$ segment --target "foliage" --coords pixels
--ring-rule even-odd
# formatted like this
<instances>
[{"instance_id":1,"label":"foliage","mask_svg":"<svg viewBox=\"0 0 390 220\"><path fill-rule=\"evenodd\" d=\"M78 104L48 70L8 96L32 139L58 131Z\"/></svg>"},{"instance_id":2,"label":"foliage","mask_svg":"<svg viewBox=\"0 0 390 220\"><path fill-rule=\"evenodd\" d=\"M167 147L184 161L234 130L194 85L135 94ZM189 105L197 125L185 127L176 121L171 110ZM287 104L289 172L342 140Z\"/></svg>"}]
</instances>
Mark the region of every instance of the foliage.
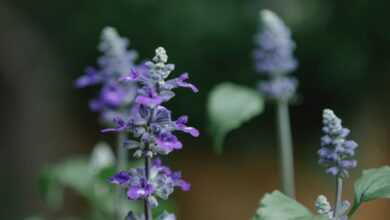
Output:
<instances>
[{"instance_id":1,"label":"foliage","mask_svg":"<svg viewBox=\"0 0 390 220\"><path fill-rule=\"evenodd\" d=\"M390 198L390 166L384 166L380 168L364 170L361 177L356 181L354 186L355 196L354 204L349 214L351 217L354 213L360 206L364 202L372 201L373 200L383 198Z\"/></svg>"},{"instance_id":2,"label":"foliage","mask_svg":"<svg viewBox=\"0 0 390 220\"><path fill-rule=\"evenodd\" d=\"M256 215L252 220L311 220L320 220L323 218L316 216L312 215L308 209L293 199L289 197L278 191L274 191L274 192L267 194L262 198L259 209L257 210Z\"/></svg>"},{"instance_id":3,"label":"foliage","mask_svg":"<svg viewBox=\"0 0 390 220\"><path fill-rule=\"evenodd\" d=\"M114 212L114 200L115 196L114 189L106 181L108 177L114 174L115 170L114 163L115 163L115 159L109 146L103 143L100 143L96 145L90 158L84 156L72 157L52 166L48 166L42 173L40 179L40 191L47 204L54 209L58 209L62 207L63 203L63 196L65 188L68 188L85 198L89 204L91 211L90 215L97 219L102 219L113 216ZM128 208L129 203L119 204L123 209ZM134 206L133 209L137 209L136 204L129 204Z\"/></svg>"},{"instance_id":4,"label":"foliage","mask_svg":"<svg viewBox=\"0 0 390 220\"><path fill-rule=\"evenodd\" d=\"M263 112L264 106L264 102L262 96L255 90L242 86L233 84L228 82L225 82L218 85L211 91L207 104L207 109L210 122L210 129L214 139L215 150L220 153L223 149L223 141L228 132L237 128L244 123Z\"/></svg>"}]
</instances>

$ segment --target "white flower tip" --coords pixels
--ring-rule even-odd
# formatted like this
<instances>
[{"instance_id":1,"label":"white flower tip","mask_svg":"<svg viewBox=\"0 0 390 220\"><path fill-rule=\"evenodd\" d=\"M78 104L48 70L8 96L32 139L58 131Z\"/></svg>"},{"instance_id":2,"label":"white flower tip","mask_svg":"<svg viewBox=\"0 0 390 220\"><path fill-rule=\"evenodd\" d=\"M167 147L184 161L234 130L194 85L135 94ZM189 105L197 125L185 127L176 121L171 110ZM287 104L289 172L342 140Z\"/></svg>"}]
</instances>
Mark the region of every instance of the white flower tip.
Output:
<instances>
[{"instance_id":1,"label":"white flower tip","mask_svg":"<svg viewBox=\"0 0 390 220\"><path fill-rule=\"evenodd\" d=\"M278 33L281 32L281 33L288 32L289 32L288 28L287 27L283 21L277 14L270 10L265 9L260 11L260 17L263 24L265 26L271 30Z\"/></svg>"},{"instance_id":2,"label":"white flower tip","mask_svg":"<svg viewBox=\"0 0 390 220\"><path fill-rule=\"evenodd\" d=\"M163 47L159 46L161 47L158 47L155 51L155 56L153 60L156 62L166 63L168 59L168 57L166 51Z\"/></svg>"},{"instance_id":3,"label":"white flower tip","mask_svg":"<svg viewBox=\"0 0 390 220\"><path fill-rule=\"evenodd\" d=\"M337 118L337 117L334 112L334 111L328 108L327 108L323 110L323 117L326 118Z\"/></svg>"},{"instance_id":4,"label":"white flower tip","mask_svg":"<svg viewBox=\"0 0 390 220\"><path fill-rule=\"evenodd\" d=\"M105 37L109 37L118 36L118 33L116 29L110 26L106 26L108 27L104 27L102 31L102 36Z\"/></svg>"}]
</instances>

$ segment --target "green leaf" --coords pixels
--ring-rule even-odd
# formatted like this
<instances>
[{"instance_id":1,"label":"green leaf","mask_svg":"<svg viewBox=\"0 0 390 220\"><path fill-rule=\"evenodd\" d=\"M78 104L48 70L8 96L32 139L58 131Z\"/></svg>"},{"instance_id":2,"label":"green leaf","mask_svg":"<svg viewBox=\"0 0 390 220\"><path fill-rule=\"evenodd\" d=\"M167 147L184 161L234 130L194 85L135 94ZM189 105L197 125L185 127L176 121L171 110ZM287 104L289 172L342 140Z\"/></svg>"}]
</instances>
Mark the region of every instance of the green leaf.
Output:
<instances>
[{"instance_id":1,"label":"green leaf","mask_svg":"<svg viewBox=\"0 0 390 220\"><path fill-rule=\"evenodd\" d=\"M390 166L385 166L383 167L374 169L364 170L362 176L356 181L354 186L355 196L354 204L349 214L350 216L360 207L361 203L370 201L381 198L390 198Z\"/></svg>"},{"instance_id":2,"label":"green leaf","mask_svg":"<svg viewBox=\"0 0 390 220\"><path fill-rule=\"evenodd\" d=\"M46 168L41 174L39 184L41 192L47 204L52 208L60 208L63 203L64 188L69 188L87 200L93 219L107 219L107 216L113 216L114 212L118 207L121 211L126 212L130 209L136 211L141 208L138 204L127 201L127 199L116 199L116 192L117 187L107 182L108 177L112 176L116 171L113 154L109 146L102 144L97 144L92 152L91 156L80 156L69 158L61 162Z\"/></svg>"},{"instance_id":3,"label":"green leaf","mask_svg":"<svg viewBox=\"0 0 390 220\"><path fill-rule=\"evenodd\" d=\"M274 191L273 193L267 194L264 196L260 203L260 206L253 220L313 220L319 217L313 216L309 210L295 200L289 197L278 191Z\"/></svg>"},{"instance_id":4,"label":"green leaf","mask_svg":"<svg viewBox=\"0 0 390 220\"><path fill-rule=\"evenodd\" d=\"M115 166L115 157L114 153L108 144L107 144L103 142L98 142L100 143L96 144L91 154L90 159L90 165L94 172L98 172L108 167L112 167Z\"/></svg>"},{"instance_id":5,"label":"green leaf","mask_svg":"<svg viewBox=\"0 0 390 220\"><path fill-rule=\"evenodd\" d=\"M223 141L228 132L241 126L245 122L251 119L257 115L263 112L264 106L264 101L261 95L256 90L242 86L236 85L228 82L224 82L216 86L211 92L208 99L207 109L211 127L211 132L214 138L214 146L216 151L220 153L222 151Z\"/></svg>"}]
</instances>

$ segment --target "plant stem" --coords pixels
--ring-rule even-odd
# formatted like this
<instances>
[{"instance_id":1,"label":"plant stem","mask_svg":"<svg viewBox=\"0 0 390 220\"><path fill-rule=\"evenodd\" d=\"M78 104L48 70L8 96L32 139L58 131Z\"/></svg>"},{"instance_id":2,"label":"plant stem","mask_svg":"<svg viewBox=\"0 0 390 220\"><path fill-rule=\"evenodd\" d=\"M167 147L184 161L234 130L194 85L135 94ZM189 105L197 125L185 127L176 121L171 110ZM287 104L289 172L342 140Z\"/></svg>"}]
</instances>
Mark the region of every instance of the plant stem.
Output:
<instances>
[{"instance_id":1,"label":"plant stem","mask_svg":"<svg viewBox=\"0 0 390 220\"><path fill-rule=\"evenodd\" d=\"M117 154L118 162L117 167L118 171L127 169L128 158L127 149L123 146L124 142L126 139L126 135L124 132L120 132L118 135L117 146Z\"/></svg>"},{"instance_id":2,"label":"plant stem","mask_svg":"<svg viewBox=\"0 0 390 220\"><path fill-rule=\"evenodd\" d=\"M338 220L340 216L339 215L340 209L342 205L342 195L343 183L343 179L341 177L337 177L336 182L336 195L335 207L334 216L335 220Z\"/></svg>"},{"instance_id":3,"label":"plant stem","mask_svg":"<svg viewBox=\"0 0 390 220\"><path fill-rule=\"evenodd\" d=\"M290 122L288 104L288 102L280 99L277 103L277 119L279 138L279 149L280 159L279 157L280 165L280 169L282 184L282 191L292 198L295 198L294 170L293 151L292 146L292 142Z\"/></svg>"},{"instance_id":4,"label":"plant stem","mask_svg":"<svg viewBox=\"0 0 390 220\"><path fill-rule=\"evenodd\" d=\"M144 201L144 208L145 220L152 220L152 216L151 207L149 203L147 198L145 198ZM151 158L149 156L145 155L145 177L147 181L148 182L150 175Z\"/></svg>"},{"instance_id":5,"label":"plant stem","mask_svg":"<svg viewBox=\"0 0 390 220\"><path fill-rule=\"evenodd\" d=\"M126 138L126 133L122 132L119 132L117 138L117 144L116 148L117 160L117 170L118 172L127 169L128 158L127 151L128 150L123 147L123 144ZM124 218L125 213L122 213L122 209L123 191L119 186L116 190L115 203L115 209L114 213L115 217L114 219L121 220Z\"/></svg>"}]
</instances>

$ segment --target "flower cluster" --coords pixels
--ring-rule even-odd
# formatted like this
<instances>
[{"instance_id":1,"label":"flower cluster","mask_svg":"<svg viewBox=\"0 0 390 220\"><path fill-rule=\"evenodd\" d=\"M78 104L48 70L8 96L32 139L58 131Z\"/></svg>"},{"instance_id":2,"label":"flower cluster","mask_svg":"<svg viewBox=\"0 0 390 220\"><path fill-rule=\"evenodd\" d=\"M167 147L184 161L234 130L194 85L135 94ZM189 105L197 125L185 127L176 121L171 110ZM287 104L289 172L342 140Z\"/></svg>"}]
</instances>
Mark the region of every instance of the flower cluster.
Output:
<instances>
[{"instance_id":1,"label":"flower cluster","mask_svg":"<svg viewBox=\"0 0 390 220\"><path fill-rule=\"evenodd\" d=\"M326 217L326 219L330 220L348 220L346 213L350 206L350 203L347 201L346 200L342 203L340 212L341 214L339 218L337 219L334 216L334 210L331 206L328 200L325 195L319 195L315 203L316 210L319 215Z\"/></svg>"},{"instance_id":2,"label":"flower cluster","mask_svg":"<svg viewBox=\"0 0 390 220\"><path fill-rule=\"evenodd\" d=\"M163 165L159 159L155 159L150 170L150 176L148 180L144 177L145 169L143 168L134 168L127 171L122 171L116 174L110 178L110 183L117 184L127 189L127 196L129 200L147 199L152 206L155 207L159 204L156 197L166 200L169 196L173 192L175 187L179 187L184 191L188 191L190 188L190 184L181 178L181 172L174 172L168 167Z\"/></svg>"},{"instance_id":3,"label":"flower cluster","mask_svg":"<svg viewBox=\"0 0 390 220\"><path fill-rule=\"evenodd\" d=\"M343 128L341 119L336 116L333 111L329 109L325 109L323 112L323 126L322 130L324 135L321 139L321 147L317 154L320 156L319 163L326 166L326 173L343 178L347 177L349 173L348 170L356 167L357 161L352 158L355 154L355 150L358 146L356 142L346 139L350 132L350 130L346 128Z\"/></svg>"},{"instance_id":4,"label":"flower cluster","mask_svg":"<svg viewBox=\"0 0 390 220\"><path fill-rule=\"evenodd\" d=\"M254 58L256 62L256 69L260 72L272 74L276 73L281 74L291 72L295 70L297 66L297 62L293 55L293 51L295 48L295 43L291 38L291 34L289 29L284 23L277 15L272 12L268 10L262 10L261 13L261 32L256 36L257 48L254 53Z\"/></svg>"},{"instance_id":5,"label":"flower cluster","mask_svg":"<svg viewBox=\"0 0 390 220\"><path fill-rule=\"evenodd\" d=\"M123 113L134 100L136 91L136 85L131 83L123 84L117 80L127 74L132 67L134 67L134 63L137 58L137 53L133 50L128 50L128 39L120 37L115 29L111 27L107 27L102 30L101 41L98 50L104 54L97 60L97 68L89 67L86 69L85 74L78 78L75 83L76 87L81 88L96 85L101 85L101 89L98 95L90 101L90 109L96 112L100 112L103 120L106 122L110 122L114 116L122 115Z\"/></svg>"},{"instance_id":6,"label":"flower cluster","mask_svg":"<svg viewBox=\"0 0 390 220\"><path fill-rule=\"evenodd\" d=\"M185 73L176 78L168 79L169 76L174 69L174 65L168 63L168 57L164 48L158 47L154 59L131 69L128 74L120 77L119 81L123 84L129 83L136 85L134 101L130 109L126 114L114 118L115 127L111 128L103 129L102 132L117 132L131 134L134 138L125 140L123 147L134 150L133 156L137 158L144 158L145 162L145 166L140 168L134 168L127 171L121 171L110 178L110 182L121 186L127 188L127 196L129 200L145 200L145 220L151 219L150 209L158 205L158 198L167 199L177 186L186 192L190 189L190 185L181 178L181 173L172 171L167 167L163 165L159 159L150 162L152 158L157 155L165 155L171 152L182 148L182 144L175 134L175 130L190 134L196 138L200 132L196 129L187 125L188 120L188 116L182 116L173 121L171 111L161 104L173 98L175 94L172 90L179 87L189 88L194 92L198 92L197 88L187 81L190 77ZM157 219L164 220L174 220L175 215L164 213ZM133 214L129 213L128 219L143 219L143 217L137 217Z\"/></svg>"},{"instance_id":7,"label":"flower cluster","mask_svg":"<svg viewBox=\"0 0 390 220\"><path fill-rule=\"evenodd\" d=\"M295 44L291 37L291 34L288 28L278 16L272 12L264 9L261 13L261 26L259 34L257 34L255 39L257 47L254 52L254 57L256 69L258 72L267 74L272 78L265 82L259 83L259 90L271 99L287 101L294 96L298 85L298 81L292 77L288 77L287 74L293 71L297 68L297 62L293 55L293 51L295 48Z\"/></svg>"},{"instance_id":8,"label":"flower cluster","mask_svg":"<svg viewBox=\"0 0 390 220\"><path fill-rule=\"evenodd\" d=\"M183 145L174 134L173 131L181 131L190 134L196 138L199 134L197 129L187 126L188 116L180 116L177 120L173 121L169 110L160 104L171 99L176 94L171 90L178 87L184 87L189 88L194 92L198 92L198 89L193 85L187 82L189 74L185 73L177 78L165 80L174 69L174 64L166 64L167 60L167 56L165 51L162 47L156 49L156 55L153 59L154 62L149 61L137 68L133 68L130 74L120 80L124 82L137 83L138 87L136 94L135 103L128 117L124 118L117 117L115 120L117 127L113 128L104 129L103 132L107 132L114 131L119 132L126 131L132 133L134 137L139 139L138 141L132 140L127 140L125 144L129 149L136 149L135 156L143 156L143 154L150 154L150 156L157 154L167 154L174 150L181 149Z\"/></svg>"}]
</instances>

